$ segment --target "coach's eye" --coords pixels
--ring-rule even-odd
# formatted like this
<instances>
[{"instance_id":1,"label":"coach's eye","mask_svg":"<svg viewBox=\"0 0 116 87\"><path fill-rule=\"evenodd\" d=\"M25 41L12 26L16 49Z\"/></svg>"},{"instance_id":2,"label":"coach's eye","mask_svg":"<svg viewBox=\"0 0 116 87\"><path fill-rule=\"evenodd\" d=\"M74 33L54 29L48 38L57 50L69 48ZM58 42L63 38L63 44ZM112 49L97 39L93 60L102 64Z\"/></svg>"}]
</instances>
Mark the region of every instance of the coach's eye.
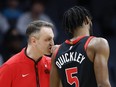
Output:
<instances>
[{"instance_id":1,"label":"coach's eye","mask_svg":"<svg viewBox=\"0 0 116 87\"><path fill-rule=\"evenodd\" d=\"M48 39L45 39L45 41L50 41L50 38L46 38Z\"/></svg>"}]
</instances>

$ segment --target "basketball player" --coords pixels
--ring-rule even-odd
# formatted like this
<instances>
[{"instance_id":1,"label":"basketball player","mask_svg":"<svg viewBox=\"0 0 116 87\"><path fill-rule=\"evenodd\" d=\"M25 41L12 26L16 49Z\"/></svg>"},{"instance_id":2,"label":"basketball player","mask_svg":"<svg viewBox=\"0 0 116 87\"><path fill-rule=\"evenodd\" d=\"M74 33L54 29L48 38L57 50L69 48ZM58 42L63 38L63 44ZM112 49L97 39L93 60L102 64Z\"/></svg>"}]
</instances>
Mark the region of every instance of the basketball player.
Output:
<instances>
[{"instance_id":1,"label":"basketball player","mask_svg":"<svg viewBox=\"0 0 116 87\"><path fill-rule=\"evenodd\" d=\"M67 11L64 13L63 22L64 27L72 37L70 38L72 39L67 40L63 43L60 46L55 52L52 59L52 63L50 87L59 87L61 81L63 87L111 87L109 80L108 69L109 48L109 46L107 40L105 39L104 38L91 36L91 31L92 21L91 23L92 18L88 10L83 7L78 6L74 6L76 7L71 8Z\"/></svg>"}]
</instances>

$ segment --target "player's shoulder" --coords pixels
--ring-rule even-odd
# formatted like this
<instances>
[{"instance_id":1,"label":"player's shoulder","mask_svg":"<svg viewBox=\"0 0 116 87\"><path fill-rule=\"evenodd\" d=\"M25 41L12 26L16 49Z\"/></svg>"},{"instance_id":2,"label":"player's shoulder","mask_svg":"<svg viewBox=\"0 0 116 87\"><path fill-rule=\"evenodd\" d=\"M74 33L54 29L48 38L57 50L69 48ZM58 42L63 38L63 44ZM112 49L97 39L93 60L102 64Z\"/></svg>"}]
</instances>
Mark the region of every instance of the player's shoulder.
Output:
<instances>
[{"instance_id":1,"label":"player's shoulder","mask_svg":"<svg viewBox=\"0 0 116 87\"><path fill-rule=\"evenodd\" d=\"M95 37L90 41L90 45L91 44L95 46L99 46L106 45L108 44L108 42L105 38L99 37Z\"/></svg>"},{"instance_id":2,"label":"player's shoulder","mask_svg":"<svg viewBox=\"0 0 116 87\"><path fill-rule=\"evenodd\" d=\"M88 56L93 63L93 60L95 59L93 59L95 55L95 53L105 54L109 54L109 47L108 42L105 38L99 37L96 37L92 38L87 47L87 50L86 51Z\"/></svg>"},{"instance_id":3,"label":"player's shoulder","mask_svg":"<svg viewBox=\"0 0 116 87\"><path fill-rule=\"evenodd\" d=\"M90 43L88 44L88 48L92 48L98 50L102 49L109 48L109 46L108 42L105 38L99 37L93 37L95 38L91 39Z\"/></svg>"},{"instance_id":4,"label":"player's shoulder","mask_svg":"<svg viewBox=\"0 0 116 87\"><path fill-rule=\"evenodd\" d=\"M60 49L61 45L56 45L52 47L52 54L51 59L51 63L54 64L54 62L58 53L59 49Z\"/></svg>"},{"instance_id":5,"label":"player's shoulder","mask_svg":"<svg viewBox=\"0 0 116 87\"><path fill-rule=\"evenodd\" d=\"M101 37L95 37L94 36L93 41L96 41L96 43L102 43L100 42L104 43L107 43L107 40L105 38Z\"/></svg>"}]
</instances>

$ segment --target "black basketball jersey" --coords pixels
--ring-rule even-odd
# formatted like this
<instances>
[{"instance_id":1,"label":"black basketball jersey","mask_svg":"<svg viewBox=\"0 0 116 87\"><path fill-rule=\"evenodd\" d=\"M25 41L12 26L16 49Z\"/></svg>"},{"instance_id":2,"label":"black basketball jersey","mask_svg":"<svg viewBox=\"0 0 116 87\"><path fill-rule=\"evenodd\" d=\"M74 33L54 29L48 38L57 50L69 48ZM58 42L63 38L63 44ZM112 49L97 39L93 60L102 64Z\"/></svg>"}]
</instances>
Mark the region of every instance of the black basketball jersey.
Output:
<instances>
[{"instance_id":1,"label":"black basketball jersey","mask_svg":"<svg viewBox=\"0 0 116 87\"><path fill-rule=\"evenodd\" d=\"M89 41L88 39L92 38L88 36L83 37L79 38L71 43L69 40L68 42L68 40L63 43L62 44L59 49L56 55L55 63L57 67L58 71L59 74L63 85L63 87L97 87L97 84L94 72L94 69L93 64L89 59L86 53L85 49L86 43L87 45Z\"/></svg>"}]
</instances>

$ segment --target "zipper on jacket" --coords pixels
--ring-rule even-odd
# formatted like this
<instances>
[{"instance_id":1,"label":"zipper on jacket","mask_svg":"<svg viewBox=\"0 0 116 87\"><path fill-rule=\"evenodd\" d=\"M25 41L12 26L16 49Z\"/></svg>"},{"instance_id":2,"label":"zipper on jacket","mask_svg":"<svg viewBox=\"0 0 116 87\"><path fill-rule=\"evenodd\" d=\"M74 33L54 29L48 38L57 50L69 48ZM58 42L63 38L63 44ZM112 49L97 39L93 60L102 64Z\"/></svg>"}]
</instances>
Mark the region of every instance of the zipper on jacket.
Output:
<instances>
[{"instance_id":1,"label":"zipper on jacket","mask_svg":"<svg viewBox=\"0 0 116 87\"><path fill-rule=\"evenodd\" d=\"M36 82L37 86L35 87L40 87L39 78L38 70L38 66L37 66L39 61L43 58L41 57L37 59L39 60L35 61L32 57L31 59L26 53L26 51L27 47L26 47L24 52L25 52L26 57L27 57L35 63L34 67L35 69L36 78Z\"/></svg>"},{"instance_id":2,"label":"zipper on jacket","mask_svg":"<svg viewBox=\"0 0 116 87\"><path fill-rule=\"evenodd\" d=\"M36 61L35 63L35 67L36 79L37 87L40 87L39 79L38 68Z\"/></svg>"}]
</instances>

